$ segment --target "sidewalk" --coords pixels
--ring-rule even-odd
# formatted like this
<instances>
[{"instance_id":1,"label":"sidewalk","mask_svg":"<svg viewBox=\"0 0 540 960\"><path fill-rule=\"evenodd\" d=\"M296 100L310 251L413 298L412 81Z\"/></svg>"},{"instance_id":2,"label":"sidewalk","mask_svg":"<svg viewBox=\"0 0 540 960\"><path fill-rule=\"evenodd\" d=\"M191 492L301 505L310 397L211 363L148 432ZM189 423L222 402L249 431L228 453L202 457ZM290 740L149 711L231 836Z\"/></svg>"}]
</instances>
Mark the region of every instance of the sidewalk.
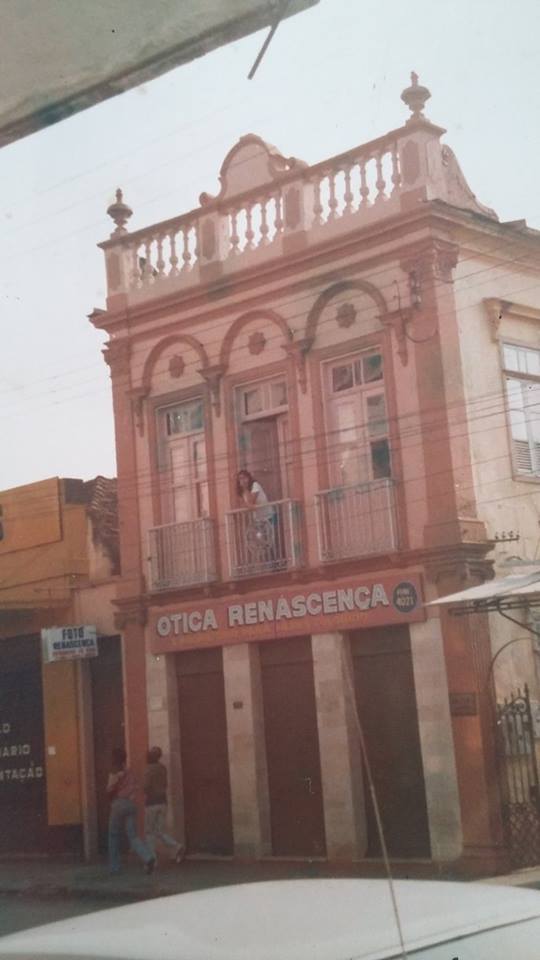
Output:
<instances>
[{"instance_id":1,"label":"sidewalk","mask_svg":"<svg viewBox=\"0 0 540 960\"><path fill-rule=\"evenodd\" d=\"M384 871L379 861L337 865L321 861L263 861L244 863L223 859L187 859L180 865L162 861L152 876L146 876L140 863L133 860L125 861L121 874L110 876L105 860L89 864L57 859L0 859L0 894L24 895L38 897L90 897L107 901L140 900L231 884L283 879L331 877L384 877ZM433 864L418 862L393 863L392 868L394 877L433 878Z\"/></svg>"},{"instance_id":2,"label":"sidewalk","mask_svg":"<svg viewBox=\"0 0 540 960\"><path fill-rule=\"evenodd\" d=\"M135 901L231 884L283 879L345 877L381 877L385 875L380 861L336 865L321 861L263 861L244 863L223 859L189 859L178 865L163 860L152 876L146 876L139 862L132 860L125 861L121 874L110 876L105 860L88 864L60 859L54 860L44 859L0 859L0 895L14 895L34 897L89 897L106 901ZM460 879L456 876L442 872L435 876L432 862L404 862L392 863L392 873L395 878L434 879ZM508 884L516 886L540 886L540 866L481 881L496 884Z\"/></svg>"}]
</instances>

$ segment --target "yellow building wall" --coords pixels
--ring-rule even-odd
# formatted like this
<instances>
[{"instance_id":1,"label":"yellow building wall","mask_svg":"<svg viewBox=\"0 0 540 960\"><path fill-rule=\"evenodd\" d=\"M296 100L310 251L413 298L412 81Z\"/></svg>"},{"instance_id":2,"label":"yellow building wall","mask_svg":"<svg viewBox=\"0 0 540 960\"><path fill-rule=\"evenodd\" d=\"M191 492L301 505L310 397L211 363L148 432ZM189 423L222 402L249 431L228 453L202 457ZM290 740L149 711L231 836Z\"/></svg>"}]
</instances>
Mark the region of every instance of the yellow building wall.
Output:
<instances>
[{"instance_id":1,"label":"yellow building wall","mask_svg":"<svg viewBox=\"0 0 540 960\"><path fill-rule=\"evenodd\" d=\"M82 503L64 503L62 480L54 478L0 492L2 512L3 537L0 541L0 654L2 637L39 633L42 628L82 623L95 623L101 633L114 633L112 603L117 584L89 582L90 564L105 577L109 570L108 562L99 556L99 549L93 545L86 504ZM80 752L82 719L79 715L78 681L79 665L75 660L42 664L43 701L48 825L53 826L79 825L83 820Z\"/></svg>"},{"instance_id":2,"label":"yellow building wall","mask_svg":"<svg viewBox=\"0 0 540 960\"><path fill-rule=\"evenodd\" d=\"M60 482L57 478L47 480L0 492L0 503L2 510L3 537L0 541L0 604L18 600L44 607L69 598L74 576L86 575L88 571L86 510L82 504L62 505Z\"/></svg>"},{"instance_id":3,"label":"yellow building wall","mask_svg":"<svg viewBox=\"0 0 540 960\"><path fill-rule=\"evenodd\" d=\"M62 535L61 522L59 482L57 477L0 492L0 503L2 507L2 521L4 536L0 543L0 557L15 551L31 548L60 540Z\"/></svg>"},{"instance_id":4,"label":"yellow building wall","mask_svg":"<svg viewBox=\"0 0 540 960\"><path fill-rule=\"evenodd\" d=\"M79 723L77 693L77 665L74 660L45 664L42 667L45 738L45 752L48 822L50 826L77 824L82 820L80 781L79 738Z\"/></svg>"}]
</instances>

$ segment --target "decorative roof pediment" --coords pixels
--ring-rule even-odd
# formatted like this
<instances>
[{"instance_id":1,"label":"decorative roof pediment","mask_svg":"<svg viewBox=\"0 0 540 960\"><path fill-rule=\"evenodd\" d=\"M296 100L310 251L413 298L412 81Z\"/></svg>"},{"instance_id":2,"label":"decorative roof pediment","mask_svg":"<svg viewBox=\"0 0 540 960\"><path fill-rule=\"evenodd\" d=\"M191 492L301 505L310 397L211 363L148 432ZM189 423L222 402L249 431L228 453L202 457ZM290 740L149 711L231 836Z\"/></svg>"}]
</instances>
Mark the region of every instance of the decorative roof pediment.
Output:
<instances>
[{"instance_id":1,"label":"decorative roof pediment","mask_svg":"<svg viewBox=\"0 0 540 960\"><path fill-rule=\"evenodd\" d=\"M279 180L286 174L293 170L306 168L307 164L292 157L286 158L273 146L267 143L255 134L249 134L240 138L226 156L222 164L219 177L221 188L216 197L203 192L199 198L202 207L216 200L225 200L252 190L269 185Z\"/></svg>"},{"instance_id":2,"label":"decorative roof pediment","mask_svg":"<svg viewBox=\"0 0 540 960\"><path fill-rule=\"evenodd\" d=\"M480 203L470 188L454 153L448 145L442 145L442 160L446 183L447 192L446 201L454 206L480 213L494 220L499 219L495 211Z\"/></svg>"}]
</instances>

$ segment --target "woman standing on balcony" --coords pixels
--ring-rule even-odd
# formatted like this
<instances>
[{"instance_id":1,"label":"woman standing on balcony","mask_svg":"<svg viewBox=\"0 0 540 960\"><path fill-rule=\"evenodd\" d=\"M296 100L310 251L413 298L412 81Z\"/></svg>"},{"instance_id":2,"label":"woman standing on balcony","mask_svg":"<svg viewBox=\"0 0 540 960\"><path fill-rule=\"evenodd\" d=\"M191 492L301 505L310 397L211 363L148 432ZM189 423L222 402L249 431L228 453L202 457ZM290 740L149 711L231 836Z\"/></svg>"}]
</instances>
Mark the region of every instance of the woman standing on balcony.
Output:
<instances>
[{"instance_id":1,"label":"woman standing on balcony","mask_svg":"<svg viewBox=\"0 0 540 960\"><path fill-rule=\"evenodd\" d=\"M246 514L247 522L242 523L244 546L246 556L243 562L260 568L260 572L270 569L274 569L277 557L276 542L276 533L277 519L276 508L270 505L266 494L260 483L245 468L237 473L237 493L244 506L251 511Z\"/></svg>"},{"instance_id":2,"label":"woman standing on balcony","mask_svg":"<svg viewBox=\"0 0 540 960\"><path fill-rule=\"evenodd\" d=\"M264 490L259 482L255 480L251 473L244 468L237 473L237 492L239 497L243 502L246 507L261 507L268 503L268 499ZM272 507L267 510L261 510L256 513L260 519L270 519L273 515Z\"/></svg>"}]
</instances>

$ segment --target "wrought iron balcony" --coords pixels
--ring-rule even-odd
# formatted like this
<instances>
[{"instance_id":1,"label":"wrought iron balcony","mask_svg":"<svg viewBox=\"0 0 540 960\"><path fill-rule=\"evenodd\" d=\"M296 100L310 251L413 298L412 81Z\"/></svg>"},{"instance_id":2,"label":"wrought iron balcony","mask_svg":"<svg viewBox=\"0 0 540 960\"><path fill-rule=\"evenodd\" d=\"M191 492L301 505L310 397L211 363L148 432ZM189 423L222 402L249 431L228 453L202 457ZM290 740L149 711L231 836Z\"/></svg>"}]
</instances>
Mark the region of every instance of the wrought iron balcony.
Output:
<instances>
[{"instance_id":1,"label":"wrought iron balcony","mask_svg":"<svg viewBox=\"0 0 540 960\"><path fill-rule=\"evenodd\" d=\"M162 525L149 530L149 542L150 590L155 591L207 583L217 580L215 556L215 540L214 521L208 517L199 520Z\"/></svg>"},{"instance_id":2,"label":"wrought iron balcony","mask_svg":"<svg viewBox=\"0 0 540 960\"><path fill-rule=\"evenodd\" d=\"M319 492L316 496L317 527L320 559L324 562L331 562L343 559L393 552L397 549L398 543L395 504L395 493L393 481L386 478L370 482L335 488Z\"/></svg>"},{"instance_id":3,"label":"wrought iron balcony","mask_svg":"<svg viewBox=\"0 0 540 960\"><path fill-rule=\"evenodd\" d=\"M227 542L230 574L231 578L247 577L297 568L301 565L302 559L299 504L295 501L287 499L255 507L231 511L226 516Z\"/></svg>"}]
</instances>

